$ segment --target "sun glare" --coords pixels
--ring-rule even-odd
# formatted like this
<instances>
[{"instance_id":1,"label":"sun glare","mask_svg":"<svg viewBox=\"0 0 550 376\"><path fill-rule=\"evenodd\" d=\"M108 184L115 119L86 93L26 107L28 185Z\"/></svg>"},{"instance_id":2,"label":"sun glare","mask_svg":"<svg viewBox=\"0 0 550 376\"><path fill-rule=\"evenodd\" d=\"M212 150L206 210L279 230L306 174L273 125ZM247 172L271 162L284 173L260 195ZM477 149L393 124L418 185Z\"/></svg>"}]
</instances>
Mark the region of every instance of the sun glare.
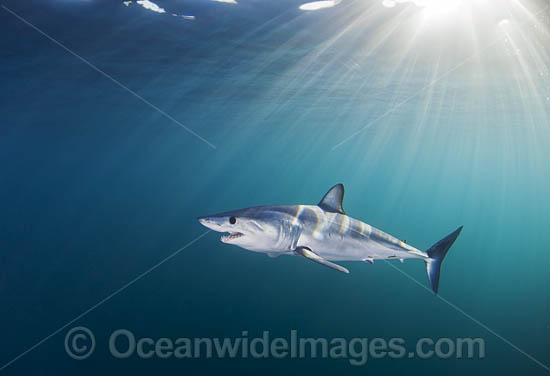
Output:
<instances>
[{"instance_id":1,"label":"sun glare","mask_svg":"<svg viewBox=\"0 0 550 376\"><path fill-rule=\"evenodd\" d=\"M420 5L423 9L424 14L428 16L446 15L450 13L454 13L454 12L459 10L462 4L462 0L426 0L421 2L424 5ZM421 3L418 0L417 3Z\"/></svg>"},{"instance_id":2,"label":"sun glare","mask_svg":"<svg viewBox=\"0 0 550 376\"><path fill-rule=\"evenodd\" d=\"M497 128L510 118L510 126L534 129L548 123L550 114L549 55L550 37L548 0L396 0L350 1L326 0L301 3L300 10L321 12L320 22L324 23L331 14L337 15L325 29L332 32L319 37L314 47L289 68L287 75L295 78L290 82L281 80L281 88L268 94L287 104L286 96L310 96L312 92L316 93L316 99L310 110L303 112L301 119L316 111L326 111L325 103L331 103L346 92L344 106L330 107L335 128L351 117L348 110L355 107L351 103L361 103L361 114L349 134L336 142L335 149L362 134L373 136L373 128L390 124L401 129L401 119L420 134L427 128L436 129L441 119L448 118L475 133L478 129L473 125L461 121L471 115L477 123ZM301 48L314 37L309 29L305 29L292 37L277 53L283 54L288 45L295 45ZM384 112L379 109L384 103L382 97L391 92L393 106ZM424 108L414 119L405 118L407 111L413 109L413 103ZM361 121L373 113L381 114L373 121ZM319 82L323 83L323 91L317 91ZM529 115L524 119L520 117L519 112ZM307 16L309 21L318 15ZM487 121L494 112L494 120ZM381 146L385 142L380 135Z\"/></svg>"},{"instance_id":3,"label":"sun glare","mask_svg":"<svg viewBox=\"0 0 550 376\"><path fill-rule=\"evenodd\" d=\"M462 0L383 0L383 5L387 7L393 7L398 4L405 3L411 3L421 8L433 9L434 10L438 9L443 10L452 10L456 9L462 2Z\"/></svg>"},{"instance_id":4,"label":"sun glare","mask_svg":"<svg viewBox=\"0 0 550 376\"><path fill-rule=\"evenodd\" d=\"M462 5L463 0L383 0L382 5L388 8L393 8L399 4L410 3L421 9L424 15L429 17L436 16L443 16L451 14L459 10Z\"/></svg>"}]
</instances>

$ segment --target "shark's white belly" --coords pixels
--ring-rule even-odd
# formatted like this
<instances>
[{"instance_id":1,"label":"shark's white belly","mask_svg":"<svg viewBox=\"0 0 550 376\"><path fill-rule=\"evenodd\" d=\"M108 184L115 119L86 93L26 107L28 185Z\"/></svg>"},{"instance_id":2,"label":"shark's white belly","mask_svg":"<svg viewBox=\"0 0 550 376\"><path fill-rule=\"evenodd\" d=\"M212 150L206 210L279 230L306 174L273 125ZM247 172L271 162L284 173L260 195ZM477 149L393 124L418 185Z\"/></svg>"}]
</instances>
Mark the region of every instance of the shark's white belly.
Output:
<instances>
[{"instance_id":1,"label":"shark's white belly","mask_svg":"<svg viewBox=\"0 0 550 376\"><path fill-rule=\"evenodd\" d=\"M409 252L405 250L394 249L371 240L358 241L354 239L346 239L345 237L338 239L332 239L318 240L311 236L302 235L298 242L298 246L303 246L309 248L320 256L328 260L335 261L362 261L370 259L379 259L396 258L400 259L409 258L419 258L420 256ZM337 234L335 237L340 238Z\"/></svg>"},{"instance_id":2,"label":"shark's white belly","mask_svg":"<svg viewBox=\"0 0 550 376\"><path fill-rule=\"evenodd\" d=\"M398 249L378 242L373 240L366 239L362 240L349 238L340 234L328 235L321 239L303 233L298 242L298 246L303 246L307 247L320 256L328 260L335 261L362 261L372 259L384 259L395 258L399 259L412 258L422 258L422 256L403 249Z\"/></svg>"}]
</instances>

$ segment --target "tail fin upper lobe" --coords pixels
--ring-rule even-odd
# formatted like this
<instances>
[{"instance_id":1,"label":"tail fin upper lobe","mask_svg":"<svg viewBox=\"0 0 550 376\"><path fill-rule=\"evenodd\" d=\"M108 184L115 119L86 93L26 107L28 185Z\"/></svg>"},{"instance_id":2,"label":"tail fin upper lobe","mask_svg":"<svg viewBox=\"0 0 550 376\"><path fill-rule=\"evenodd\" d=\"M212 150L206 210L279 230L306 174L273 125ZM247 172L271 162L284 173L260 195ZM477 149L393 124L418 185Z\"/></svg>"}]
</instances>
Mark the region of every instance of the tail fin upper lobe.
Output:
<instances>
[{"instance_id":1,"label":"tail fin upper lobe","mask_svg":"<svg viewBox=\"0 0 550 376\"><path fill-rule=\"evenodd\" d=\"M431 287L435 294L437 294L438 290L440 271L441 264L445 256L452 245L462 230L463 225L456 230L452 233L448 235L432 246L427 252L429 258L426 262L426 266L428 277Z\"/></svg>"}]
</instances>

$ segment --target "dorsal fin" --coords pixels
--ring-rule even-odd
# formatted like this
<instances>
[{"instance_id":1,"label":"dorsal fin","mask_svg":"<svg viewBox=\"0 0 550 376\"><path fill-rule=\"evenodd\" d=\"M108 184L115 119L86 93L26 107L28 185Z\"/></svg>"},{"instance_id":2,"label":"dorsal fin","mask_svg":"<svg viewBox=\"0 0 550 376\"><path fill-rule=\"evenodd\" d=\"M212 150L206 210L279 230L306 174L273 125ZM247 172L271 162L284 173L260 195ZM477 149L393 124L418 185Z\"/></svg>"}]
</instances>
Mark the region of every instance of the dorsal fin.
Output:
<instances>
[{"instance_id":1,"label":"dorsal fin","mask_svg":"<svg viewBox=\"0 0 550 376\"><path fill-rule=\"evenodd\" d=\"M344 187L341 183L334 186L327 192L319 203L318 206L324 210L330 212L334 212L342 214L346 214L343 209L342 204L344 193Z\"/></svg>"}]
</instances>

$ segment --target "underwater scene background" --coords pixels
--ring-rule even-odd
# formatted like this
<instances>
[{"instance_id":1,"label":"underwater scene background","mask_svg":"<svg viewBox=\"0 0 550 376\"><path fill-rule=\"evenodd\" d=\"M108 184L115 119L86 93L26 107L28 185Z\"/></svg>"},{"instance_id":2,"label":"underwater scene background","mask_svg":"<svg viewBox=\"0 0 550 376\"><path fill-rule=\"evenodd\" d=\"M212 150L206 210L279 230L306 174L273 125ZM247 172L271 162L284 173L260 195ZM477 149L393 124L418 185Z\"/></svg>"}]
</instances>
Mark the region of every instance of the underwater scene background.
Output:
<instances>
[{"instance_id":1,"label":"underwater scene background","mask_svg":"<svg viewBox=\"0 0 550 376\"><path fill-rule=\"evenodd\" d=\"M542 375L550 373L550 252L549 245L550 177L550 7L545 0L455 1L445 10L429 1L329 0L321 10L301 10L302 1L246 1L164 0L126 3L112 0L2 0L0 12L0 249L0 368L4 374L337 374L517 374ZM270 258L219 242L220 233L206 233L196 217L261 204L316 204L335 183L346 185L345 212L424 250L462 224L464 228L442 266L439 297L429 292L424 263L414 260L366 263L341 263L352 272L347 276L295 257ZM288 337L293 329L303 338L403 338L411 349L420 338L482 338L486 345L484 358L372 358L356 367L347 359L250 357L177 359L112 357L108 340L116 329L128 329L138 338L209 338L262 337ZM66 353L68 330L82 325L95 335L95 352L85 359L77 361Z\"/></svg>"}]
</instances>

